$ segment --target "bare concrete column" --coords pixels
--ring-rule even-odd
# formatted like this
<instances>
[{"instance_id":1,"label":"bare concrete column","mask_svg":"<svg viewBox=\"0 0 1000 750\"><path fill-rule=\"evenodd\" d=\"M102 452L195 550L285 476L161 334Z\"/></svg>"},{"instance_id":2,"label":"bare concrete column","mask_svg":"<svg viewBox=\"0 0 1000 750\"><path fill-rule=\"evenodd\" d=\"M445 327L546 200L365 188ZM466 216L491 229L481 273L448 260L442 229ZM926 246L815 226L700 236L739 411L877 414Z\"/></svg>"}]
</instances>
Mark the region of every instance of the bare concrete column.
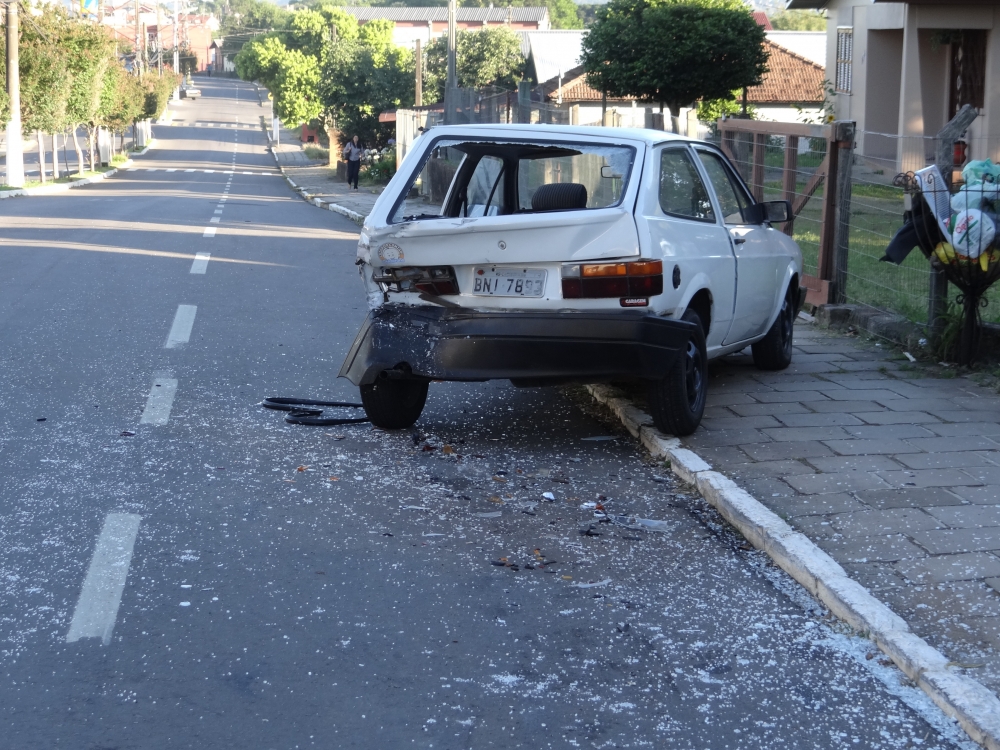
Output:
<instances>
[{"instance_id":1,"label":"bare concrete column","mask_svg":"<svg viewBox=\"0 0 1000 750\"><path fill-rule=\"evenodd\" d=\"M921 61L917 20L918 7L907 4L905 14L903 48L900 93L898 158L900 171L907 171L922 168L925 164L924 144L922 138L925 134L924 125L921 74Z\"/></svg>"}]
</instances>

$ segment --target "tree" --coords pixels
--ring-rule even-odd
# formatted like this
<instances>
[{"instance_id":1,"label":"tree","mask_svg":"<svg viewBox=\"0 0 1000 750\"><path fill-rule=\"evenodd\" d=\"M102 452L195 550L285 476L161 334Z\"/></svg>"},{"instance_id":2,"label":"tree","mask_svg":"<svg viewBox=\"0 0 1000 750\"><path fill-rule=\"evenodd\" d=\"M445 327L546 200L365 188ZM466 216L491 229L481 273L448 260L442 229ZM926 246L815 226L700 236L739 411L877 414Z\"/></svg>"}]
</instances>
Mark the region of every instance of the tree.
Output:
<instances>
[{"instance_id":1,"label":"tree","mask_svg":"<svg viewBox=\"0 0 1000 750\"><path fill-rule=\"evenodd\" d=\"M769 19L773 28L777 30L820 31L826 31L827 25L827 17L821 12L810 10L784 10Z\"/></svg>"},{"instance_id":2,"label":"tree","mask_svg":"<svg viewBox=\"0 0 1000 750\"><path fill-rule=\"evenodd\" d=\"M730 99L733 91L760 84L766 71L767 55L764 45L764 32L740 0L703 0L698 4L666 0L614 0L597 12L597 20L584 40L582 57L589 84L613 97L632 97L668 106L674 118L680 109L702 99Z\"/></svg>"},{"instance_id":3,"label":"tree","mask_svg":"<svg viewBox=\"0 0 1000 750\"><path fill-rule=\"evenodd\" d=\"M480 88L491 86L507 89L515 89L524 72L525 59L521 51L521 44L519 36L506 27L498 26L475 31L462 31L457 34L456 67L457 85L462 88ZM424 82L426 92L435 91L439 102L443 100L446 83L447 61L447 37L439 37L428 45Z\"/></svg>"},{"instance_id":4,"label":"tree","mask_svg":"<svg viewBox=\"0 0 1000 750\"><path fill-rule=\"evenodd\" d=\"M237 73L241 79L248 81L258 81L270 89L279 74L280 61L288 50L277 34L269 34L256 38L244 46L234 58L234 63Z\"/></svg>"},{"instance_id":5,"label":"tree","mask_svg":"<svg viewBox=\"0 0 1000 750\"><path fill-rule=\"evenodd\" d=\"M369 45L360 37L356 40L339 40L328 52L324 65L320 93L326 115L335 122L338 130L351 136L358 135L361 140L373 146L382 146L391 136L391 132L377 120L382 111L413 103L414 93L414 60L411 51L391 44L385 45L382 35L368 36ZM331 137L331 150L336 145Z\"/></svg>"},{"instance_id":6,"label":"tree","mask_svg":"<svg viewBox=\"0 0 1000 750\"><path fill-rule=\"evenodd\" d=\"M85 170L83 153L77 135L78 126L91 124L96 120L100 105L104 75L112 63L114 55L113 43L101 27L89 23L75 22L67 25L63 43L67 52L66 73L70 80L70 87L67 105L67 120L71 131L78 160L78 171L82 174ZM95 165L92 147L90 153L91 166Z\"/></svg>"},{"instance_id":7,"label":"tree","mask_svg":"<svg viewBox=\"0 0 1000 750\"><path fill-rule=\"evenodd\" d=\"M98 116L98 123L116 135L122 136L123 143L125 130L145 114L146 92L139 78L126 72L120 64L112 64L105 75Z\"/></svg>"},{"instance_id":8,"label":"tree","mask_svg":"<svg viewBox=\"0 0 1000 750\"><path fill-rule=\"evenodd\" d=\"M297 126L311 121L319 117L322 112L322 104L317 91L320 80L320 68L317 59L298 50L286 50L278 61L276 77L274 81L272 91L275 103L275 113L286 125Z\"/></svg>"}]
</instances>

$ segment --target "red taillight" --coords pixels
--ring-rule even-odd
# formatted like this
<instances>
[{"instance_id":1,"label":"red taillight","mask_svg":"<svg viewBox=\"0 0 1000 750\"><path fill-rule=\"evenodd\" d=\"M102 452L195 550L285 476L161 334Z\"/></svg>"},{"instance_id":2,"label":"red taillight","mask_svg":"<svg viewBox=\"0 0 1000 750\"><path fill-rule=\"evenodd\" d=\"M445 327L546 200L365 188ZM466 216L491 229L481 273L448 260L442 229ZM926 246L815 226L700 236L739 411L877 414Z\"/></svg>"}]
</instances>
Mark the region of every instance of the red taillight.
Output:
<instances>
[{"instance_id":1,"label":"red taillight","mask_svg":"<svg viewBox=\"0 0 1000 750\"><path fill-rule=\"evenodd\" d=\"M663 290L662 261L654 260L623 263L604 263L563 266L562 287L563 297L567 299L586 298L646 298L661 294Z\"/></svg>"}]
</instances>

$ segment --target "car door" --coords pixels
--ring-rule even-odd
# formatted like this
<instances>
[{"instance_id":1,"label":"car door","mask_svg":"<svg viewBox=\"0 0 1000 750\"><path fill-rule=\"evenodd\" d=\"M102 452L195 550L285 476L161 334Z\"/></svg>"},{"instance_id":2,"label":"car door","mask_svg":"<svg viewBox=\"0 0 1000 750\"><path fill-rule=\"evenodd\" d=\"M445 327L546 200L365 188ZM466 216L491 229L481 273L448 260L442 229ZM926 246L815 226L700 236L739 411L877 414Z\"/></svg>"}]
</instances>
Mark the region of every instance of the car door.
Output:
<instances>
[{"instance_id":1,"label":"car door","mask_svg":"<svg viewBox=\"0 0 1000 750\"><path fill-rule=\"evenodd\" d=\"M652 169L655 179L650 181L645 204L642 212L649 234L654 257L662 257L665 277L675 283L666 285L663 303L667 309L676 309L700 289L707 286L712 296L712 319L706 335L708 348L720 346L731 325L735 292L735 258L726 228L721 225L711 201L711 195L699 170L694 155L685 143L663 145L653 154Z\"/></svg>"},{"instance_id":2,"label":"car door","mask_svg":"<svg viewBox=\"0 0 1000 750\"><path fill-rule=\"evenodd\" d=\"M753 225L744 221L745 209L754 202L723 156L710 148L696 147L696 151L714 191L724 224L728 232L736 256L736 283L735 306L732 325L723 343L727 345L754 337L763 333L773 311L782 257L780 245L771 241L768 224Z\"/></svg>"}]
</instances>

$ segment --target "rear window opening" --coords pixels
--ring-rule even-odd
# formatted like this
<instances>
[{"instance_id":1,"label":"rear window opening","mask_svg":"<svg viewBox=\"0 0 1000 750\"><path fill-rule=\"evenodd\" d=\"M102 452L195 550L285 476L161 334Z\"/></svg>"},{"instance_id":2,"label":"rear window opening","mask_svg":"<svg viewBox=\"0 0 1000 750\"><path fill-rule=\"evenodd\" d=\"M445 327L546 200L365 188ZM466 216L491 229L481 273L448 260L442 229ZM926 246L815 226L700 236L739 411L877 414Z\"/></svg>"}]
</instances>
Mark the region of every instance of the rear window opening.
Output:
<instances>
[{"instance_id":1,"label":"rear window opening","mask_svg":"<svg viewBox=\"0 0 1000 750\"><path fill-rule=\"evenodd\" d=\"M462 140L442 138L434 143L417 172L407 185L392 214L391 223L438 218L467 218L603 208L619 205L626 190L636 151L630 146L567 142Z\"/></svg>"}]
</instances>

